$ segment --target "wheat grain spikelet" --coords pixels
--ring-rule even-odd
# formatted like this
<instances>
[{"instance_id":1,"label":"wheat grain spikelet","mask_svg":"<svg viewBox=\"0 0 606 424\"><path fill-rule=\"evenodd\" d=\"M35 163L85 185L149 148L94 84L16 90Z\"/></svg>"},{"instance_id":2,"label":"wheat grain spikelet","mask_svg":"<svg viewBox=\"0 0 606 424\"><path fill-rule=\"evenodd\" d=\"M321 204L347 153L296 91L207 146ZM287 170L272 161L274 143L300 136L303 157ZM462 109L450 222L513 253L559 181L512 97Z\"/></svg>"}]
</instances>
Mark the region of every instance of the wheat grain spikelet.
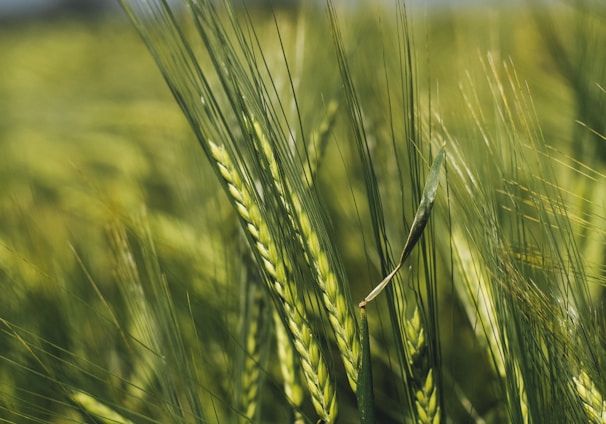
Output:
<instances>
[{"instance_id":1,"label":"wheat grain spikelet","mask_svg":"<svg viewBox=\"0 0 606 424\"><path fill-rule=\"evenodd\" d=\"M416 399L415 404L417 410L418 420L419 424L440 424L440 410L438 403L437 389L435 386L433 378L433 371L431 368L427 375L425 382L420 390L417 391L415 395Z\"/></svg>"},{"instance_id":2,"label":"wheat grain spikelet","mask_svg":"<svg viewBox=\"0 0 606 424\"><path fill-rule=\"evenodd\" d=\"M433 369L427 365L426 357L427 351L425 332L422 325L421 318L418 308L415 308L412 318L406 321L405 327L408 361L412 371L412 375L415 385L418 389L415 393L415 404L417 415L418 423L425 424L438 424L440 421L440 409L438 401L438 394L433 375Z\"/></svg>"},{"instance_id":3,"label":"wheat grain spikelet","mask_svg":"<svg viewBox=\"0 0 606 424\"><path fill-rule=\"evenodd\" d=\"M591 423L600 424L606 423L606 403L603 397L586 371L582 370L577 377L573 377L573 384L574 388L581 398L585 410Z\"/></svg>"}]
</instances>

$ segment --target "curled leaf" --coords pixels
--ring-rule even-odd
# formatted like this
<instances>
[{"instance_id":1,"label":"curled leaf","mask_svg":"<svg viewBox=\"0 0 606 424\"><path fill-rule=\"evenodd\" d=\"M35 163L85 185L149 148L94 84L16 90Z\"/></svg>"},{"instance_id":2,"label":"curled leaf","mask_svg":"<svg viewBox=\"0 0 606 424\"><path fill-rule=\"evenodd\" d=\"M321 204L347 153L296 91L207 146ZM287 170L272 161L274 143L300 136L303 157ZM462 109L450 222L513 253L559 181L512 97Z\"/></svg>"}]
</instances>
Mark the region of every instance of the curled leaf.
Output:
<instances>
[{"instance_id":1,"label":"curled leaf","mask_svg":"<svg viewBox=\"0 0 606 424\"><path fill-rule=\"evenodd\" d=\"M434 160L427 178L421 200L413 221L398 264L393 271L388 274L366 297L359 305L362 308L379 295L384 289L403 265L405 261L420 238L424 230L429 218L437 192L440 170L445 154L444 146L442 147L436 156Z\"/></svg>"}]
</instances>

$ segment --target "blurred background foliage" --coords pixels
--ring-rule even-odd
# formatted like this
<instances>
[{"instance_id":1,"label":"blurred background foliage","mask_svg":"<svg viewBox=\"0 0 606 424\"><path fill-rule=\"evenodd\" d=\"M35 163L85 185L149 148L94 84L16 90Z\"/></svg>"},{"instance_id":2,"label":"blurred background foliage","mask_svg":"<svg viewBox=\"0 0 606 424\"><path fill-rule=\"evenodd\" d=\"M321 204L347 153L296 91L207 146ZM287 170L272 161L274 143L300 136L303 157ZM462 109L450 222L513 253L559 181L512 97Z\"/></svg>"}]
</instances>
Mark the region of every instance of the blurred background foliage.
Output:
<instances>
[{"instance_id":1,"label":"blurred background foliage","mask_svg":"<svg viewBox=\"0 0 606 424\"><path fill-rule=\"evenodd\" d=\"M132 326L141 319L170 333L177 325L185 343L197 351L194 388L212 421L224 422L230 414L234 367L230 359L241 346L237 335L240 281L249 277L245 247L230 206L146 48L124 17L105 14L101 19L60 17L0 25L0 348L0 415L9 422L68 422L93 419L65 394L82 389L135 420L165 422L174 418L162 404L158 382L142 382L143 402L125 381L146 380L146 368L153 368L155 359L124 340L120 328L136 333ZM507 132L495 106L495 79L505 71L501 63L513 65L517 76L532 95L532 114L553 157L559 184L586 258L595 301L599 303L604 266L605 134L604 105L606 17L569 4L546 7L535 5L459 8L454 1L450 7L410 10L414 41L418 109L426 132L445 128L453 139L482 137L477 120L492 133ZM360 10L353 8L343 11L345 43L354 61L354 79L371 137L389 137L387 111L406 116L406 107L388 96L400 88L386 85L385 68L397 84L401 67L395 28L379 20L381 5ZM362 187L348 161L347 129L339 122L328 144L319 175L319 189L334 226L335 241L342 252L355 301L380 279L379 269L368 264L363 237L368 212L362 202L354 203ZM334 53L327 28L314 22L324 12L309 10L303 19L292 8L275 11L291 63L299 67L302 117L307 130L319 126L326 103L335 97L339 77L334 71ZM488 419L498 397L490 382L490 365L479 349L461 310L451 305L449 331L443 331L444 354L476 412ZM153 300L134 313L126 307L118 281L135 272L141 279L152 278L154 260L165 277L175 306L175 323L155 322L153 316L167 316ZM283 422L288 412L272 365L267 371L267 395L263 396L266 422ZM270 64L282 61L274 31L274 17L264 9L253 12ZM393 235L402 231L402 205L386 205L393 219L387 223ZM450 408L454 422L470 418L461 405ZM378 169L388 177L390 162L377 150ZM344 423L356 404L353 396L341 407ZM375 378L390 391L388 370ZM385 177L386 194L401 187ZM287 81L276 78L277 85L287 90ZM455 295L445 290L445 304Z\"/></svg>"}]
</instances>

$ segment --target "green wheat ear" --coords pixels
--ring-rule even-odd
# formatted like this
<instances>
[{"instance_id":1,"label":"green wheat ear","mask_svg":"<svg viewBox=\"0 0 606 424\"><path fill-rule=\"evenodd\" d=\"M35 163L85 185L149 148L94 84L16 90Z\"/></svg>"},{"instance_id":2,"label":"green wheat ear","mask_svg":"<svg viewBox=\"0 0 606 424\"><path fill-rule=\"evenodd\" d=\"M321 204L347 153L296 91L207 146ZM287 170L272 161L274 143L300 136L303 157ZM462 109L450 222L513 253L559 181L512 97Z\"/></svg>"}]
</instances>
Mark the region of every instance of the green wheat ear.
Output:
<instances>
[{"instance_id":1,"label":"green wheat ear","mask_svg":"<svg viewBox=\"0 0 606 424\"><path fill-rule=\"evenodd\" d=\"M484 273L484 268L479 265L481 256L461 234L459 230L453 230L451 237L455 253L454 258L455 264L461 269L462 283L456 286L470 322L475 322L476 339L485 348L492 359L492 364L499 377L505 380L507 376L507 369L505 359L507 355L506 348L502 342L503 338L499 334L499 320L495 304L495 295L489 280ZM516 360L512 360L513 364L511 368L514 378L516 390L514 396L507 395L518 400L510 400L511 403L519 403L519 408L524 422L528 422L528 409L527 396L519 365Z\"/></svg>"},{"instance_id":2,"label":"green wheat ear","mask_svg":"<svg viewBox=\"0 0 606 424\"><path fill-rule=\"evenodd\" d=\"M283 180L270 142L263 132L259 123L255 121L252 125L255 135L255 140L260 145L256 148L264 157L267 163L282 205L288 216L289 220L295 229L300 244L304 251L306 261L315 274L315 281L322 294L322 300L328 314L330 322L336 337L337 345L341 354L351 388L355 393L358 376L359 357L361 349L357 325L354 316L349 307L341 285L338 281L334 266L322 245L320 237L316 228L319 222L311 218L300 197L293 188ZM336 114L336 104L331 112Z\"/></svg>"},{"instance_id":3,"label":"green wheat ear","mask_svg":"<svg viewBox=\"0 0 606 424\"><path fill-rule=\"evenodd\" d=\"M242 315L243 349L239 376L235 377L239 379L240 386L237 395L237 410L240 423L254 422L259 410L259 400L262 388L262 371L267 360L266 349L268 342L267 334L269 325L269 315L267 309L267 304L264 294L256 282L250 281L246 286L245 310Z\"/></svg>"},{"instance_id":4,"label":"green wheat ear","mask_svg":"<svg viewBox=\"0 0 606 424\"><path fill-rule=\"evenodd\" d=\"M417 389L414 394L415 398L415 406L419 424L438 424L440 421L440 409L438 401L438 393L433 376L433 369L427 366L427 347L424 328L422 326L421 317L418 308L415 308L412 318L405 323L406 343L407 355L412 376Z\"/></svg>"},{"instance_id":5,"label":"green wheat ear","mask_svg":"<svg viewBox=\"0 0 606 424\"><path fill-rule=\"evenodd\" d=\"M313 133L307 149L308 166L306 167L301 179L306 183L308 188L313 187L328 143L328 141L335 124L339 108L339 104L334 100L329 102L324 119L320 124L317 130Z\"/></svg>"},{"instance_id":6,"label":"green wheat ear","mask_svg":"<svg viewBox=\"0 0 606 424\"><path fill-rule=\"evenodd\" d=\"M159 354L162 345L159 326L151 306L145 294L139 270L126 234L126 229L120 225L113 225L110 229L110 237L115 257L115 267L120 289L125 299L128 299L126 308L128 312L129 324L127 329L129 334L136 342L134 350L137 354L135 362L128 387L129 394L128 398L142 401L145 397L145 392L164 364Z\"/></svg>"},{"instance_id":7,"label":"green wheat ear","mask_svg":"<svg viewBox=\"0 0 606 424\"><path fill-rule=\"evenodd\" d=\"M598 389L586 371L582 370L577 377L573 377L573 386L582 401L584 408L591 423L600 424L606 423L606 402Z\"/></svg>"},{"instance_id":8,"label":"green wheat ear","mask_svg":"<svg viewBox=\"0 0 606 424\"><path fill-rule=\"evenodd\" d=\"M125 418L104 404L100 402L90 395L81 391L75 391L69 395L71 399L74 402L87 412L105 424L134 424L133 422Z\"/></svg>"},{"instance_id":9,"label":"green wheat ear","mask_svg":"<svg viewBox=\"0 0 606 424\"><path fill-rule=\"evenodd\" d=\"M234 203L234 207L242 219L246 230L254 241L254 245L266 274L269 278L269 288L272 292L276 306L283 312L284 319L292 336L293 343L300 360L307 387L311 395L313 405L323 421L327 423L335 422L337 415L336 391L333 386L328 367L322 355L320 347L311 330L304 304L299 295L294 284L288 277L285 261L279 253L271 232L260 210L236 169L234 162L225 148L209 141L210 151L227 186L227 191Z\"/></svg>"},{"instance_id":10,"label":"green wheat ear","mask_svg":"<svg viewBox=\"0 0 606 424\"><path fill-rule=\"evenodd\" d=\"M279 314L274 310L273 315L278 357L283 381L284 392L293 409L293 415L295 423L303 422L303 418L300 412L304 399L304 389L300 380L300 367L297 358L287 331Z\"/></svg>"}]
</instances>

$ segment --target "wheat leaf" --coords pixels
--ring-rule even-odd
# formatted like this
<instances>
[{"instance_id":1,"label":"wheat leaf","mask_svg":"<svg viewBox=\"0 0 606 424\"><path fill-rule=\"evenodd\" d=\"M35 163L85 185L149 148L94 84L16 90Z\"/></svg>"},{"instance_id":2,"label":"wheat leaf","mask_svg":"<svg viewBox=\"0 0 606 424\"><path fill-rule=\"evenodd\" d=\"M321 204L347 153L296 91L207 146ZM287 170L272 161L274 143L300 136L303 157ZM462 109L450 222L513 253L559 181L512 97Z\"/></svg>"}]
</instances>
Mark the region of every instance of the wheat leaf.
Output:
<instances>
[{"instance_id":1,"label":"wheat leaf","mask_svg":"<svg viewBox=\"0 0 606 424\"><path fill-rule=\"evenodd\" d=\"M362 308L379 295L392 279L399 270L420 238L423 232L429 218L437 192L440 170L445 154L444 146L438 153L433 163L427 178L420 204L416 213L398 264L393 271L388 274L366 297L359 305Z\"/></svg>"}]
</instances>

